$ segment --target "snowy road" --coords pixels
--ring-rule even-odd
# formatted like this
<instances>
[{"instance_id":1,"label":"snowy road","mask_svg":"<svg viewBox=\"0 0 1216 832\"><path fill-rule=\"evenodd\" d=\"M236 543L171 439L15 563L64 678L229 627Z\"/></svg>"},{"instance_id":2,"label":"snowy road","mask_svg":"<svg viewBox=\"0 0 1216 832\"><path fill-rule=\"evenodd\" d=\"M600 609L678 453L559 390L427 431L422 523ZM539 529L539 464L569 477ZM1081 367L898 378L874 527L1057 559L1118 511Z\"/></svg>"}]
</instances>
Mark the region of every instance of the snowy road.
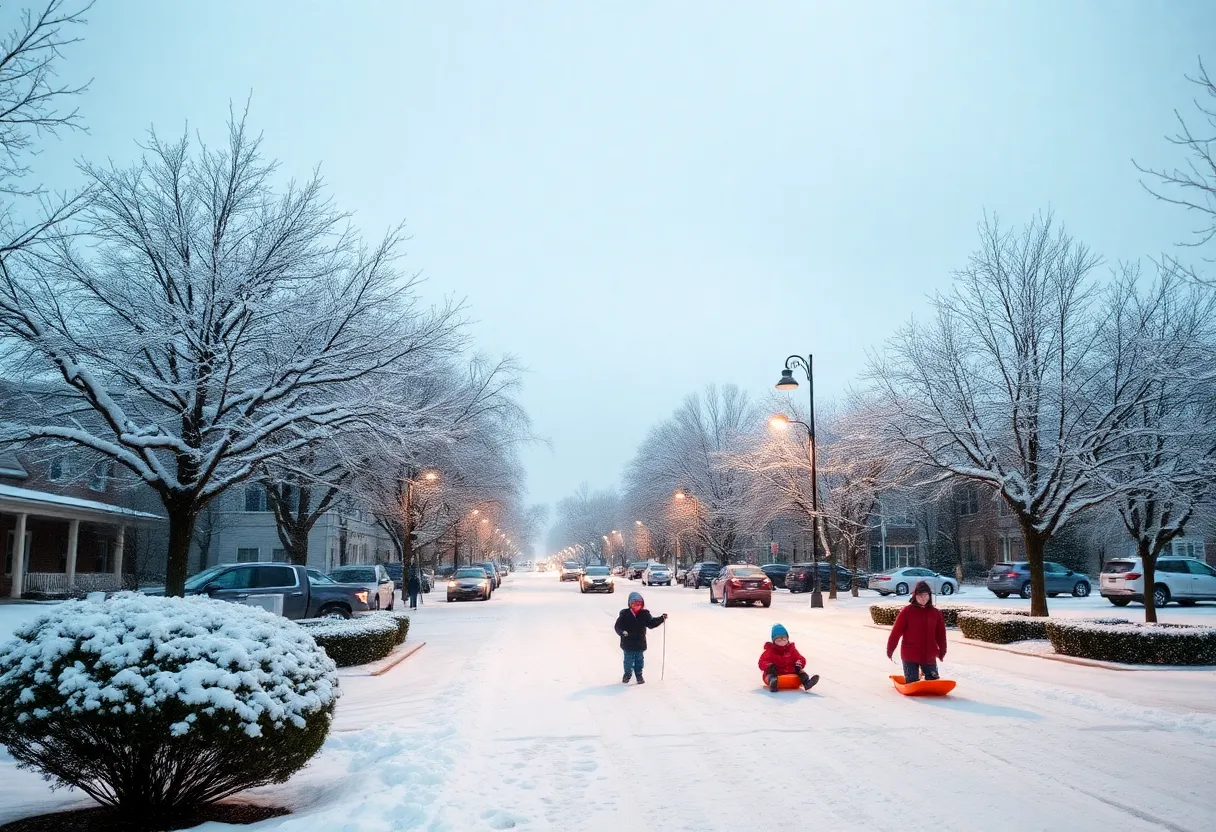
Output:
<instances>
[{"instance_id":1,"label":"snowy road","mask_svg":"<svg viewBox=\"0 0 1216 832\"><path fill-rule=\"evenodd\" d=\"M960 681L956 696L941 701L900 698L886 678L894 669L883 653L886 632L868 626L867 599L843 599L825 610L808 610L806 597L780 593L772 610L710 606L706 591L641 587L653 612L670 612L665 680L660 679L663 632L652 632L645 687L620 685L620 653L610 627L625 595L584 595L550 575L515 575L489 603L445 604L435 592L416 616L410 638L428 646L384 676L346 678L334 734L314 765L284 786L263 790L258 800L289 804L296 814L251 828L361 832L413 829L726 830L785 826L834 830L1209 830L1216 827L1210 779L1216 763L1216 671L1115 672L966 646L954 631L945 674ZM759 687L756 658L773 622L784 622L822 680L814 695L790 692L773 695Z\"/></svg>"}]
</instances>

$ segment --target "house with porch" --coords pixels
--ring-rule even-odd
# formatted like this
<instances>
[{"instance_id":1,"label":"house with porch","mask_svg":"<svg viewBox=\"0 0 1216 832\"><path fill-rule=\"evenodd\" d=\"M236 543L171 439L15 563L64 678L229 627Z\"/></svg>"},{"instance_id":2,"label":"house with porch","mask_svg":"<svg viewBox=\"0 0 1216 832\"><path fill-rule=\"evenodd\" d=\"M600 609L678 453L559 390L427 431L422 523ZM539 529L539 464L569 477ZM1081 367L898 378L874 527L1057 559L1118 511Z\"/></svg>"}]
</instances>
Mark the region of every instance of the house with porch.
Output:
<instances>
[{"instance_id":1,"label":"house with porch","mask_svg":"<svg viewBox=\"0 0 1216 832\"><path fill-rule=\"evenodd\" d=\"M163 552L164 519L150 509L147 488L122 484L114 476L114 462L106 460L83 463L81 455L70 451L43 454L0 447L0 540L4 548L4 567L0 579L0 596L20 597L34 593L59 594L117 589L134 585L139 562L157 551Z\"/></svg>"}]
</instances>

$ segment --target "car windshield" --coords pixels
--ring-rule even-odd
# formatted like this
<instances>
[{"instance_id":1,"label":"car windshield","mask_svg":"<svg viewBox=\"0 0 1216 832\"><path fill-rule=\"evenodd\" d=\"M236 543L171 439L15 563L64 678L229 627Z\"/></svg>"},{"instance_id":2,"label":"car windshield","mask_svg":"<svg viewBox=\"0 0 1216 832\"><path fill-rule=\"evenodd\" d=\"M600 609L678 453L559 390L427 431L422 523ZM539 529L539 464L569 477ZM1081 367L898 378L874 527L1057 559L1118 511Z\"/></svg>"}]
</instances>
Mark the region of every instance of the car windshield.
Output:
<instances>
[{"instance_id":1,"label":"car windshield","mask_svg":"<svg viewBox=\"0 0 1216 832\"><path fill-rule=\"evenodd\" d=\"M737 566L730 569L733 575L737 577L755 577L762 578L766 577L765 573L757 567L751 566Z\"/></svg>"},{"instance_id":2,"label":"car windshield","mask_svg":"<svg viewBox=\"0 0 1216 832\"><path fill-rule=\"evenodd\" d=\"M476 568L463 568L455 573L455 578L471 578L484 579L488 576L484 570Z\"/></svg>"},{"instance_id":3,"label":"car windshield","mask_svg":"<svg viewBox=\"0 0 1216 832\"><path fill-rule=\"evenodd\" d=\"M563 564L564 568L569 569L576 569L579 567L577 562L568 561Z\"/></svg>"},{"instance_id":4,"label":"car windshield","mask_svg":"<svg viewBox=\"0 0 1216 832\"><path fill-rule=\"evenodd\" d=\"M1134 567L1134 561L1110 561L1104 566L1103 571L1109 573L1123 574L1132 571Z\"/></svg>"},{"instance_id":5,"label":"car windshield","mask_svg":"<svg viewBox=\"0 0 1216 832\"><path fill-rule=\"evenodd\" d=\"M585 571L586 575L593 576L599 575L602 576L610 574L610 571L608 567L588 567Z\"/></svg>"},{"instance_id":6,"label":"car windshield","mask_svg":"<svg viewBox=\"0 0 1216 832\"><path fill-rule=\"evenodd\" d=\"M648 568L652 571L667 571L667 567L665 565L657 564L653 564Z\"/></svg>"},{"instance_id":7,"label":"car windshield","mask_svg":"<svg viewBox=\"0 0 1216 832\"><path fill-rule=\"evenodd\" d=\"M202 571L186 581L185 588L188 592L199 589L204 586L219 574L229 567L227 565L220 565Z\"/></svg>"},{"instance_id":8,"label":"car windshield","mask_svg":"<svg viewBox=\"0 0 1216 832\"><path fill-rule=\"evenodd\" d=\"M378 580L376 570L371 567L357 567L353 568L341 568L333 570L329 573L331 578L339 582L375 582Z\"/></svg>"}]
</instances>

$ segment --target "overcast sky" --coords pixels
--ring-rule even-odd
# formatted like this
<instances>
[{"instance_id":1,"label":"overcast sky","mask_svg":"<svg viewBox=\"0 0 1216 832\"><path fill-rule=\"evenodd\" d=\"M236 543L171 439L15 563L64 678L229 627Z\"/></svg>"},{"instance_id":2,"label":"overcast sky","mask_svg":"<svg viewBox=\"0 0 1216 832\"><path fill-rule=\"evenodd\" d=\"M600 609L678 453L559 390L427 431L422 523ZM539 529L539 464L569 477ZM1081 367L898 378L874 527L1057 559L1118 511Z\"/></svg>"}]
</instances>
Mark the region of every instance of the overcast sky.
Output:
<instances>
[{"instance_id":1,"label":"overcast sky","mask_svg":"<svg viewBox=\"0 0 1216 832\"><path fill-rule=\"evenodd\" d=\"M516 354L529 369L524 402L551 447L527 452L531 500L551 503L585 482L611 487L649 428L707 382L732 383L766 396L788 353L814 351L820 398L840 393L863 369L866 349L881 342L966 260L985 209L1019 223L1045 207L1110 261L1155 255L1186 236L1186 218L1146 196L1130 160L1159 165L1179 160L1162 138L1194 92L1184 78L1202 54L1216 70L1216 2L1155 2L730 2L323 2L99 0L82 44L69 53L64 76L96 79L80 106L92 132L48 149L40 162L50 182L70 184L73 156L129 162L149 125L175 135L186 125L218 138L230 103L252 98L251 122L266 133L266 150L301 177L319 162L337 199L372 234L404 218L413 234L407 263L427 277L426 293L468 297L482 348Z\"/></svg>"}]
</instances>

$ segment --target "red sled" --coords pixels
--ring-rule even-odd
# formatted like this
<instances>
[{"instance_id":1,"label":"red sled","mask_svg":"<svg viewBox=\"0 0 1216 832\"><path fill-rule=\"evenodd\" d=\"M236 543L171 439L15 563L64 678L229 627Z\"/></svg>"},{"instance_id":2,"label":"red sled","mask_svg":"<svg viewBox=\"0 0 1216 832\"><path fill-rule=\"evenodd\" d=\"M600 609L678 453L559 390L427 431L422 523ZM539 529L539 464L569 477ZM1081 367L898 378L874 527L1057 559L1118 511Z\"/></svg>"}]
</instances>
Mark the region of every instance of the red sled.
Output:
<instances>
[{"instance_id":1,"label":"red sled","mask_svg":"<svg viewBox=\"0 0 1216 832\"><path fill-rule=\"evenodd\" d=\"M778 690L790 690L802 688L802 682L797 674L778 674ZM766 676L762 675L762 686L768 688L768 681Z\"/></svg>"},{"instance_id":2,"label":"red sled","mask_svg":"<svg viewBox=\"0 0 1216 832\"><path fill-rule=\"evenodd\" d=\"M899 692L906 696L944 696L950 693L956 686L956 681L940 679L934 680L922 680L906 684L904 675L891 675L890 678Z\"/></svg>"}]
</instances>

